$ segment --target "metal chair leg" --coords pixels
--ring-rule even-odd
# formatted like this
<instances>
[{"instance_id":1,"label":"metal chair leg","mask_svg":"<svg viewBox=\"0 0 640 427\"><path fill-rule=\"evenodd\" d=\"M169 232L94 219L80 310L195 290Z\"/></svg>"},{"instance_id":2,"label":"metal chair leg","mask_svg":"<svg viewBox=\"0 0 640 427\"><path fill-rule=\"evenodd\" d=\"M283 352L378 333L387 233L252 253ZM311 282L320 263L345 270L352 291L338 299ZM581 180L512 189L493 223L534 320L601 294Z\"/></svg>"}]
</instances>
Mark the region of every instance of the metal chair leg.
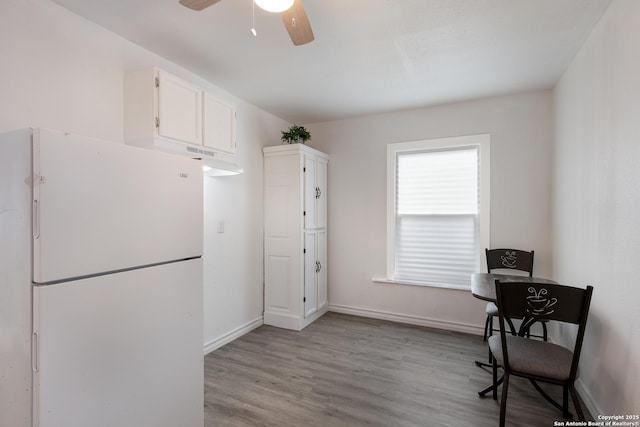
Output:
<instances>
[{"instance_id":1,"label":"metal chair leg","mask_svg":"<svg viewBox=\"0 0 640 427\"><path fill-rule=\"evenodd\" d=\"M578 416L579 420L584 421L585 419L578 396L575 389L575 387L573 384L569 386L569 392L571 393L571 397Z\"/></svg>"},{"instance_id":2,"label":"metal chair leg","mask_svg":"<svg viewBox=\"0 0 640 427\"><path fill-rule=\"evenodd\" d=\"M573 418L573 415L569 412L568 407L568 387L567 385L563 385L563 399L562 408L563 416L565 419L569 419Z\"/></svg>"},{"instance_id":3,"label":"metal chair leg","mask_svg":"<svg viewBox=\"0 0 640 427\"><path fill-rule=\"evenodd\" d=\"M487 317L485 321L484 332L483 337L483 341L487 341L488 335L489 324L490 320L490 316L488 314Z\"/></svg>"},{"instance_id":4,"label":"metal chair leg","mask_svg":"<svg viewBox=\"0 0 640 427\"><path fill-rule=\"evenodd\" d=\"M530 382L539 393L550 403L562 413L565 419L570 419L574 417L568 410L568 405L566 396L567 388L566 386L563 386L563 400L562 405L557 402L546 393L539 385L535 380L529 379Z\"/></svg>"},{"instance_id":5,"label":"metal chair leg","mask_svg":"<svg viewBox=\"0 0 640 427\"><path fill-rule=\"evenodd\" d=\"M493 387L493 400L497 400L497 389L498 385L497 376L497 362L495 358L493 358L492 367L492 377L493 383L492 381Z\"/></svg>"},{"instance_id":6,"label":"metal chair leg","mask_svg":"<svg viewBox=\"0 0 640 427\"><path fill-rule=\"evenodd\" d=\"M488 316L489 326L488 336L493 335L493 317L495 316ZM493 363L493 356L490 350L489 349L488 363L491 364Z\"/></svg>"},{"instance_id":7,"label":"metal chair leg","mask_svg":"<svg viewBox=\"0 0 640 427\"><path fill-rule=\"evenodd\" d=\"M489 386L484 389L478 393L480 397L485 397L486 394L490 391L497 389L498 386L501 385L504 379L504 377L502 377L498 379L496 383Z\"/></svg>"},{"instance_id":8,"label":"metal chair leg","mask_svg":"<svg viewBox=\"0 0 640 427\"><path fill-rule=\"evenodd\" d=\"M489 327L488 336L493 335L494 328L493 323L494 316L488 316L489 320Z\"/></svg>"},{"instance_id":9,"label":"metal chair leg","mask_svg":"<svg viewBox=\"0 0 640 427\"><path fill-rule=\"evenodd\" d=\"M509 383L509 374L505 371L504 377L501 403L500 406L500 427L505 427L506 411L507 396Z\"/></svg>"}]
</instances>

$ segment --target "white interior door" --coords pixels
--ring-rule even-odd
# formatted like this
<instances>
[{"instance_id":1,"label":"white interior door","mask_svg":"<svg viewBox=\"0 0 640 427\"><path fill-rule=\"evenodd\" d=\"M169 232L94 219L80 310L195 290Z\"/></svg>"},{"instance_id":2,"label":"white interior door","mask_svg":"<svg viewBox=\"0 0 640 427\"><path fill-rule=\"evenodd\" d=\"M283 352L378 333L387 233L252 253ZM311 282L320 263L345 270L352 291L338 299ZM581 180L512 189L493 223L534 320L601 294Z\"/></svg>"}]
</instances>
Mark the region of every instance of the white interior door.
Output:
<instances>
[{"instance_id":1,"label":"white interior door","mask_svg":"<svg viewBox=\"0 0 640 427\"><path fill-rule=\"evenodd\" d=\"M143 427L203 426L203 365L202 264L201 259L187 261L65 283L34 288L34 330L37 335L34 383L34 426L51 427Z\"/></svg>"},{"instance_id":2,"label":"white interior door","mask_svg":"<svg viewBox=\"0 0 640 427\"><path fill-rule=\"evenodd\" d=\"M43 283L202 255L203 182L200 162L186 158L125 145L40 129L34 137L34 237L33 241L34 261L34 282Z\"/></svg>"}]
</instances>

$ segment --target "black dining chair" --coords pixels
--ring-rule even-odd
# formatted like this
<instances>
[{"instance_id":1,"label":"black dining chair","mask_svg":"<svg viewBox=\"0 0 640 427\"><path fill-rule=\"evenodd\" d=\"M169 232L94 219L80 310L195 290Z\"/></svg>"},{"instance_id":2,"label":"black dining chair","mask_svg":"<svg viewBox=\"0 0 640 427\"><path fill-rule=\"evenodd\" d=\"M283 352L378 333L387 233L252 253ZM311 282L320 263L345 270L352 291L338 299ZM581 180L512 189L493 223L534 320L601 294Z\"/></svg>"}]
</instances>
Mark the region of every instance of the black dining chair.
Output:
<instances>
[{"instance_id":1,"label":"black dining chair","mask_svg":"<svg viewBox=\"0 0 640 427\"><path fill-rule=\"evenodd\" d=\"M486 259L488 269L488 273L499 272L510 274L514 271L518 271L526 273L532 278L533 272L534 250L529 252L516 249L485 249ZM483 340L486 341L488 336L494 333L493 319L498 315L497 305L493 302L488 302L485 310L487 316L485 322ZM546 325L542 323L543 333L543 338L546 342L547 332Z\"/></svg>"},{"instance_id":2,"label":"black dining chair","mask_svg":"<svg viewBox=\"0 0 640 427\"><path fill-rule=\"evenodd\" d=\"M591 285L584 289L560 285L525 282L514 282L504 283L496 280L496 291L500 334L489 337L488 341L493 357L493 374L494 386L498 385L497 372L499 364L504 370L500 414L500 427L505 426L507 396L511 377L520 377L528 379L542 396L562 412L564 418L573 418L568 409L568 394L570 394L580 421L585 419L574 385L578 372L578 367L593 289ZM572 350L550 342L529 339L524 336L531 324L542 320L559 322L578 325L576 338ZM561 405L541 389L537 382L543 382L563 386L563 401ZM523 319L517 334L512 319ZM494 400L498 396L494 388Z\"/></svg>"}]
</instances>

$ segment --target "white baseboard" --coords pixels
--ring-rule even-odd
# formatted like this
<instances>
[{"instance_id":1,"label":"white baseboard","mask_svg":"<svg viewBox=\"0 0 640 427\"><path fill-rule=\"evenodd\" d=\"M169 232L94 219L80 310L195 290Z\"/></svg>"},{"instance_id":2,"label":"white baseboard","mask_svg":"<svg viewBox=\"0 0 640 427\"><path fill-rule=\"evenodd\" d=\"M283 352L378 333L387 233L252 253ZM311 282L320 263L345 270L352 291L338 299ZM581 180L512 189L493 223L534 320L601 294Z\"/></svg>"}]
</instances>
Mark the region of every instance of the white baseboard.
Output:
<instances>
[{"instance_id":1,"label":"white baseboard","mask_svg":"<svg viewBox=\"0 0 640 427\"><path fill-rule=\"evenodd\" d=\"M268 310L265 310L263 318L264 324L267 325L286 329L299 331L302 329L300 325L300 317L295 315L287 314L283 314L276 312L272 312Z\"/></svg>"},{"instance_id":2,"label":"white baseboard","mask_svg":"<svg viewBox=\"0 0 640 427\"><path fill-rule=\"evenodd\" d=\"M262 316L241 326L209 342L204 344L204 356L211 352L234 340L251 331L263 325L263 318Z\"/></svg>"},{"instance_id":3,"label":"white baseboard","mask_svg":"<svg viewBox=\"0 0 640 427\"><path fill-rule=\"evenodd\" d=\"M436 319L400 314L381 311L341 305L329 305L329 311L340 313L391 321L446 330L473 334L478 335L483 335L484 331L484 325L482 326Z\"/></svg>"}]
</instances>

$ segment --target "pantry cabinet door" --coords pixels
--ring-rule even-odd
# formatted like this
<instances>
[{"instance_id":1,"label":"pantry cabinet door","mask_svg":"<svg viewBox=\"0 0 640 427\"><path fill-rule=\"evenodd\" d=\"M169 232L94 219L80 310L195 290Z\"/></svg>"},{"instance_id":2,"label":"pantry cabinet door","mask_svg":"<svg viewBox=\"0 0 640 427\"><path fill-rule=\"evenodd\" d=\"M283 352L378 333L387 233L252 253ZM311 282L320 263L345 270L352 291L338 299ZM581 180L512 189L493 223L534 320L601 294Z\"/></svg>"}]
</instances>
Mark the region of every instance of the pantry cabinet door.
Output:
<instances>
[{"instance_id":1,"label":"pantry cabinet door","mask_svg":"<svg viewBox=\"0 0 640 427\"><path fill-rule=\"evenodd\" d=\"M303 301L304 305L304 317L311 315L317 311L317 291L316 280L318 267L316 253L316 232L305 232L304 265L304 297Z\"/></svg>"},{"instance_id":2,"label":"pantry cabinet door","mask_svg":"<svg viewBox=\"0 0 640 427\"><path fill-rule=\"evenodd\" d=\"M318 158L316 164L316 185L317 191L315 209L315 224L317 228L327 228L327 222L327 167L328 163L326 160Z\"/></svg>"},{"instance_id":3,"label":"pantry cabinet door","mask_svg":"<svg viewBox=\"0 0 640 427\"><path fill-rule=\"evenodd\" d=\"M317 299L317 307L320 309L328 304L328 289L327 282L328 284L327 265L328 265L327 258L327 229L323 229L316 232L316 257L318 265L316 277Z\"/></svg>"},{"instance_id":4,"label":"pantry cabinet door","mask_svg":"<svg viewBox=\"0 0 640 427\"><path fill-rule=\"evenodd\" d=\"M304 229L312 229L316 227L316 199L317 191L315 175L316 173L316 161L314 157L308 156L304 156L304 168L303 172L304 178Z\"/></svg>"}]
</instances>

